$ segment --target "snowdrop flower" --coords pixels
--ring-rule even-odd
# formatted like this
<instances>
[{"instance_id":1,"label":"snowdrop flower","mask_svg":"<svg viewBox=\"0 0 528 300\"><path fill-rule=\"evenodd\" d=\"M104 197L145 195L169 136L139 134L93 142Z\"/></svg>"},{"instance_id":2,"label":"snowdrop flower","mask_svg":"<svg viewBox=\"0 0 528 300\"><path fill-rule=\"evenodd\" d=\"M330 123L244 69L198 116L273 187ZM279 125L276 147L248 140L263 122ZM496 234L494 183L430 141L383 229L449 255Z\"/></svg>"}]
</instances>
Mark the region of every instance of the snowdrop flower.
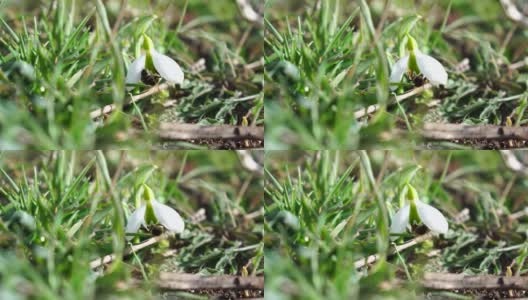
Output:
<instances>
[{"instance_id":1,"label":"snowdrop flower","mask_svg":"<svg viewBox=\"0 0 528 300\"><path fill-rule=\"evenodd\" d=\"M126 84L136 84L141 81L141 77L142 71L146 69L149 71L157 73L171 84L182 84L184 80L184 75L182 70L178 64L171 58L156 51L152 41L147 35L143 35L143 48L146 53L141 55L140 57L133 61L129 68L126 79Z\"/></svg>"},{"instance_id":2,"label":"snowdrop flower","mask_svg":"<svg viewBox=\"0 0 528 300\"><path fill-rule=\"evenodd\" d=\"M409 70L412 72L423 74L425 78L427 78L432 85L446 85L448 77L447 73L441 63L431 56L424 54L418 49L416 40L408 34L407 47L410 53L403 57L395 63L392 69L390 77L390 84L399 84L401 81L404 74Z\"/></svg>"},{"instance_id":3,"label":"snowdrop flower","mask_svg":"<svg viewBox=\"0 0 528 300\"><path fill-rule=\"evenodd\" d=\"M145 227L152 224L161 224L171 232L178 233L182 233L184 229L184 222L180 215L172 208L155 200L153 192L147 185L143 185L143 195L145 198L145 203L138 208L130 216L126 228L126 233L136 233L142 225Z\"/></svg>"},{"instance_id":4,"label":"snowdrop flower","mask_svg":"<svg viewBox=\"0 0 528 300\"><path fill-rule=\"evenodd\" d=\"M406 191L410 197L410 201L405 205L393 216L390 231L390 233L399 234L404 232L410 224L413 224L423 222L433 233L440 234L446 234L448 230L448 224L446 219L440 211L432 206L424 203L418 199L418 195L415 189L411 185L407 185L407 191Z\"/></svg>"}]
</instances>

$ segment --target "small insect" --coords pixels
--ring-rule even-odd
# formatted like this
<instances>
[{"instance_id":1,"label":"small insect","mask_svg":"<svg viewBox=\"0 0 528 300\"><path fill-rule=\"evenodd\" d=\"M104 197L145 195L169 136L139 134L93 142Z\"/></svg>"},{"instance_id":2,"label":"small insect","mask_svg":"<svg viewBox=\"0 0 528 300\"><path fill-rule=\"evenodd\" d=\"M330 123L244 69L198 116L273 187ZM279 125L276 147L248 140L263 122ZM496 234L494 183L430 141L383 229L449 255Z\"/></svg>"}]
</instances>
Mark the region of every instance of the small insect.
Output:
<instances>
[{"instance_id":1,"label":"small insect","mask_svg":"<svg viewBox=\"0 0 528 300\"><path fill-rule=\"evenodd\" d=\"M417 74L419 75L412 75L412 77L410 77L414 84L414 86L418 87L424 85L426 80L426 78L421 74Z\"/></svg>"},{"instance_id":2,"label":"small insect","mask_svg":"<svg viewBox=\"0 0 528 300\"><path fill-rule=\"evenodd\" d=\"M165 228L161 225L157 224L153 224L149 226L148 227L148 231L154 235L155 236L161 235L165 230Z\"/></svg>"},{"instance_id":3,"label":"small insect","mask_svg":"<svg viewBox=\"0 0 528 300\"><path fill-rule=\"evenodd\" d=\"M154 85L159 81L161 77L158 74L147 71L149 70L143 69L141 72L141 81L147 85Z\"/></svg>"}]
</instances>

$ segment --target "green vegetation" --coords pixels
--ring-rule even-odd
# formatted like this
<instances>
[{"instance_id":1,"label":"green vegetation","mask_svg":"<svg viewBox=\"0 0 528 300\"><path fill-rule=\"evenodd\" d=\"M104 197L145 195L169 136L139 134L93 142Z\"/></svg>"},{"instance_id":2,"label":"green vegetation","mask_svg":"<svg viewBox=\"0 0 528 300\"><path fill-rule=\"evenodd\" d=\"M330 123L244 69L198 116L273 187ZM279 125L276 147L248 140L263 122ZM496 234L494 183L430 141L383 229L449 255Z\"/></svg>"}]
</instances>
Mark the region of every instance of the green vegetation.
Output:
<instances>
[{"instance_id":1,"label":"green vegetation","mask_svg":"<svg viewBox=\"0 0 528 300\"><path fill-rule=\"evenodd\" d=\"M440 296L463 299L475 296L511 297L522 293L488 294L484 291L460 290L456 293L425 291L419 286L425 272L444 272L470 274L517 275L527 276L528 270L526 263L528 248L526 233L528 229L527 205L528 177L513 172L506 167L499 152L483 151L432 151L312 152L291 151L287 152L269 152L266 163L265 208L266 229L265 248L266 295L275 299L393 299L399 297L406 299ZM430 236L420 243L395 252L395 246L400 246L428 232L425 226L415 226L402 235L389 238L387 227L407 196L404 188L408 182L416 188L420 200L439 209L449 221L449 231L446 235ZM361 266L367 256L377 254L381 256L376 262ZM470 211L466 220L457 218L466 207Z\"/></svg>"},{"instance_id":2,"label":"green vegetation","mask_svg":"<svg viewBox=\"0 0 528 300\"><path fill-rule=\"evenodd\" d=\"M5 149L92 149L104 147L143 147L146 141L157 143L156 132L159 122L247 125L259 125L263 124L262 67L248 67L262 58L262 29L244 19L234 1L223 0L214 2L205 0L155 1L102 1L51 0L47 1L0 1L0 148ZM151 78L149 83L127 91L124 85L129 64L141 54L141 39L143 32L151 37L157 51L170 57L180 64L185 74L184 83L132 104L131 98L147 90L160 79ZM89 114L109 104L117 105L114 112L105 117L93 119Z\"/></svg>"},{"instance_id":3,"label":"green vegetation","mask_svg":"<svg viewBox=\"0 0 528 300\"><path fill-rule=\"evenodd\" d=\"M113 297L132 299L156 299L161 295L155 290L159 271L201 274L214 274L261 275L264 271L263 249L262 178L243 168L236 153L220 151L140 152L68 152L3 152L0 158L0 299L108 299ZM138 244L160 233L156 226L150 231L142 230L138 237L126 240L124 234L124 227L131 212L136 209L137 192L143 182L152 187L156 200L176 209L185 221L185 231L181 234L137 251L121 259L121 254L133 244ZM103 267L92 268L89 263L111 253L117 254L117 259ZM172 297L200 299L208 297L178 292Z\"/></svg>"},{"instance_id":4,"label":"green vegetation","mask_svg":"<svg viewBox=\"0 0 528 300\"><path fill-rule=\"evenodd\" d=\"M508 19L499 2L494 0L472 1L457 0L425 1L394 0L314 1L268 1L266 8L265 58L266 66L266 140L268 149L363 149L381 145L392 147L412 146L421 143L418 133L425 122L524 126L528 121L525 111L527 103L527 41L528 29ZM413 76L412 80L404 79L399 89L389 90L389 77L396 61L404 55L406 33L410 33L416 40L420 50L441 62L450 77L446 86L429 89L396 103L396 97L425 84L423 76ZM354 114L363 112L371 105L379 105L377 110L361 117ZM522 12L526 1L516 1ZM408 145L402 145L401 139L410 141ZM467 57L469 65L461 64Z\"/></svg>"}]
</instances>

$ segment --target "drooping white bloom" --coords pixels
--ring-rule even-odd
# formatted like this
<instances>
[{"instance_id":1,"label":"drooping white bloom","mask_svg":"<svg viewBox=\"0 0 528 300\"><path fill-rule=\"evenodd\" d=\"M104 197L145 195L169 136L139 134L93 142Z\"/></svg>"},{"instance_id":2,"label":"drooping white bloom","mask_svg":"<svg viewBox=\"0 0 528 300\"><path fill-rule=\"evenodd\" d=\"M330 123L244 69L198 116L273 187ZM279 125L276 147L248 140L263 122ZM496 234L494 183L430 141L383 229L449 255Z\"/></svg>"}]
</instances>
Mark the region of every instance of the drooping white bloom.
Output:
<instances>
[{"instance_id":1,"label":"drooping white bloom","mask_svg":"<svg viewBox=\"0 0 528 300\"><path fill-rule=\"evenodd\" d=\"M395 88L394 84L399 84L401 81L404 74L409 70L414 72L423 74L424 77L428 79L431 84L436 85L447 85L448 74L442 64L434 58L421 52L417 47L417 43L412 37L408 35L407 49L409 50L409 54L404 56L393 65L390 77L390 83L393 84L392 88Z\"/></svg>"},{"instance_id":2,"label":"drooping white bloom","mask_svg":"<svg viewBox=\"0 0 528 300\"><path fill-rule=\"evenodd\" d=\"M172 84L182 84L184 80L184 75L182 70L178 63L171 58L158 52L154 49L153 42L148 36L144 35L144 39L143 48L145 49L146 53L142 55L132 62L129 68L126 79L126 84L136 84L141 81L141 75L143 70L146 69L153 72L157 72L160 76Z\"/></svg>"},{"instance_id":3,"label":"drooping white bloom","mask_svg":"<svg viewBox=\"0 0 528 300\"><path fill-rule=\"evenodd\" d=\"M402 233L413 223L417 223L421 221L424 224L434 233L439 234L446 234L448 231L448 222L442 213L436 208L417 199L417 195L416 191L412 186L408 186L410 194L412 195L410 201L401 208L393 217L390 229L390 233L398 234Z\"/></svg>"},{"instance_id":4,"label":"drooping white bloom","mask_svg":"<svg viewBox=\"0 0 528 300\"><path fill-rule=\"evenodd\" d=\"M143 204L131 214L128 220L126 228L126 233L136 233L142 225L145 227L148 225L158 223L164 226L169 231L175 233L182 233L184 229L184 222L180 215L174 209L155 200L152 190L148 186L144 185L144 189L145 203Z\"/></svg>"}]
</instances>

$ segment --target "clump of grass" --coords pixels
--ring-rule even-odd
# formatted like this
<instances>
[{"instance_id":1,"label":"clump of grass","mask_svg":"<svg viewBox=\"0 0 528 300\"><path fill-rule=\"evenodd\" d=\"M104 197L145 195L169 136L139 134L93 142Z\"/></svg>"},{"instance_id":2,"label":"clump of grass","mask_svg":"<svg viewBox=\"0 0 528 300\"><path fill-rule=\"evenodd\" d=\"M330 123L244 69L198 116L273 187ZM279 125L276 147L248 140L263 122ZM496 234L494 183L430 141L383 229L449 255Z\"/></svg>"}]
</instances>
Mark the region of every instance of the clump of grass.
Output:
<instances>
[{"instance_id":1,"label":"clump of grass","mask_svg":"<svg viewBox=\"0 0 528 300\"><path fill-rule=\"evenodd\" d=\"M524 210L526 203L524 196L528 179L517 176L505 167L498 152L479 151L367 152L312 152L291 151L268 155L267 180L265 191L266 235L266 294L288 299L353 298L392 298L396 296L415 298L416 293L423 293L416 284L426 271L500 275L511 274L522 275L528 272L526 265L526 217L511 220L510 214ZM408 181L417 188L420 200L434 206L443 212L449 221L449 233L395 253L394 246L404 243L424 233L428 229L421 225L390 241L384 233L384 209L392 217L401 206L401 192ZM358 268L355 263L375 254L381 255L371 266ZM469 208L469 220L456 224L455 217L465 208Z\"/></svg>"},{"instance_id":2,"label":"clump of grass","mask_svg":"<svg viewBox=\"0 0 528 300\"><path fill-rule=\"evenodd\" d=\"M260 59L261 30L245 21L234 3L225 0L213 5L206 5L204 1L183 1L176 3L162 0L150 5L147 1L124 2L115 0L103 2L97 1L95 6L75 1L61 0L45 5L19 5L4 2L0 20L0 101L0 138L3 149L35 148L44 149L77 148L90 149L115 145L131 147L145 140L157 140L152 131L160 121L211 124L243 124L260 125L263 121L262 75L259 68L248 69L244 67ZM144 32L152 37L157 50L175 59L183 67L186 77L184 84L134 104L125 106L132 96L147 90L149 86L145 85L126 93L124 82L128 65L139 53L138 41ZM109 104L114 104L118 107L112 115L100 121L91 120L90 112ZM202 58L204 65L196 65ZM121 8L121 3L129 4Z\"/></svg>"},{"instance_id":3,"label":"clump of grass","mask_svg":"<svg viewBox=\"0 0 528 300\"><path fill-rule=\"evenodd\" d=\"M266 88L268 114L266 135L269 149L301 148L306 149L360 149L374 145L399 146L398 141L402 138L411 139L424 122L515 125L520 126L526 123L526 67L511 69L512 64L523 60L527 56L525 39L526 29L508 20L497 1L482 1L477 4L457 1L423 1L419 6L410 1L374 1L317 1L282 3L273 0L267 5L265 47L266 72L268 84ZM408 32L416 38L419 48L439 60L447 69L450 79L445 87L432 89L408 98L397 105L394 97L424 84L422 77L405 80L399 89L392 91L388 90L388 75L392 66L403 54L402 42ZM378 105L377 111L357 119L354 114L372 105ZM464 58L469 58L469 69L461 70L457 68ZM393 129L405 129L411 134L399 135Z\"/></svg>"},{"instance_id":4,"label":"clump of grass","mask_svg":"<svg viewBox=\"0 0 528 300\"><path fill-rule=\"evenodd\" d=\"M262 216L247 218L249 214L261 210L262 180L241 168L235 152L161 152L157 153L137 152L64 152L33 152L3 153L1 158L0 221L0 295L38 299L95 299L112 297L149 298L156 294L155 280L159 271L213 274L261 275L264 269L262 240L263 226ZM125 240L123 227L129 214L135 209L136 192L143 181L154 188L157 199L178 210L186 222L186 229L182 234L121 259L124 249L151 237L157 233L144 231L132 240ZM117 259L105 268L91 269L90 262L98 258L113 253L117 255ZM203 208L203 219L192 218ZM168 250L175 250L174 254L167 256Z\"/></svg>"}]
</instances>

